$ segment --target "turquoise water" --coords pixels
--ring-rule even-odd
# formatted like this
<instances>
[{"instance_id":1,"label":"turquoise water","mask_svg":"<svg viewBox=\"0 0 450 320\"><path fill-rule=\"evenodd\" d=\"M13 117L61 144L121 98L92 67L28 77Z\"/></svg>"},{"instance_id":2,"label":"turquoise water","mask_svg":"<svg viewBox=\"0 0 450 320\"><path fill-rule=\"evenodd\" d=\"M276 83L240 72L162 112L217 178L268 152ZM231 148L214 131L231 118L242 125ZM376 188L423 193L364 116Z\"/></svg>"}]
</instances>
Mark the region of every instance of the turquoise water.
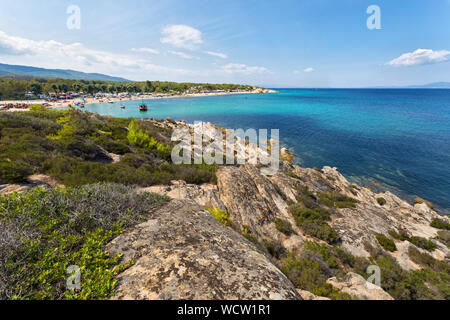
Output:
<instances>
[{"instance_id":1,"label":"turquoise water","mask_svg":"<svg viewBox=\"0 0 450 320\"><path fill-rule=\"evenodd\" d=\"M209 121L228 128L280 129L280 141L297 156L297 164L308 167L335 166L351 181L364 185L369 184L379 190L390 190L409 199L418 196L428 199L439 206L444 213L450 213L450 110L450 90L442 89L282 89L280 93L260 95L240 95L154 100L145 101L150 110L146 113L138 112L139 101L123 102L127 109L120 109L120 103L110 104L93 104L85 107L88 111L120 117L131 117L164 119L169 116L177 120L196 121Z\"/></svg>"}]
</instances>

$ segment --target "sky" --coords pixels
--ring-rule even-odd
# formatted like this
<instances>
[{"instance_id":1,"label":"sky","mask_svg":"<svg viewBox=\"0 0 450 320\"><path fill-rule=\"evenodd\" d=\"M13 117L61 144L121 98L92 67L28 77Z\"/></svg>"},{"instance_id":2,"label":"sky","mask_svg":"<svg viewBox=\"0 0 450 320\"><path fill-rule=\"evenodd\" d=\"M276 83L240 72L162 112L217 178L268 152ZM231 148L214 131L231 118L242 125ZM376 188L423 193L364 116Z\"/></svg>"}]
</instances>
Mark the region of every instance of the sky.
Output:
<instances>
[{"instance_id":1,"label":"sky","mask_svg":"<svg viewBox=\"0 0 450 320\"><path fill-rule=\"evenodd\" d=\"M259 0L94 0L0 0L0 63L14 64L102 73L134 80L158 80L221 83L241 83L275 88L290 87L340 87L404 86L444 81L450 82L450 0L338 0L279 0L275 1ZM375 11L367 9L374 6L378 7Z\"/></svg>"}]
</instances>

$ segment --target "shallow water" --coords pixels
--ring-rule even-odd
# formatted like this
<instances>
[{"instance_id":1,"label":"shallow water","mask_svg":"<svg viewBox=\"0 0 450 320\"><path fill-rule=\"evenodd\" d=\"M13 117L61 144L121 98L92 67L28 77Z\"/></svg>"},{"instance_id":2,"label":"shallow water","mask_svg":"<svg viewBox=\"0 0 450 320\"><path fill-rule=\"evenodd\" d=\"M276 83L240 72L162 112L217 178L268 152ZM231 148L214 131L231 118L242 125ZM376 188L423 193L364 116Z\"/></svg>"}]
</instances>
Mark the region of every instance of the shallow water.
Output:
<instances>
[{"instance_id":1,"label":"shallow water","mask_svg":"<svg viewBox=\"0 0 450 320\"><path fill-rule=\"evenodd\" d=\"M326 165L338 168L349 180L363 185L370 184L378 190L390 190L409 199L420 196L438 205L443 212L450 213L450 99L450 90L446 89L281 89L280 93L259 95L255 94L154 100L144 101L150 107L147 113L138 111L139 101L87 105L85 110L120 117L128 117L164 119L169 116L176 120L197 121L209 121L228 128L280 129L280 141L296 155L298 164L307 167L321 167ZM120 109L120 104L124 104L127 109Z\"/></svg>"}]
</instances>

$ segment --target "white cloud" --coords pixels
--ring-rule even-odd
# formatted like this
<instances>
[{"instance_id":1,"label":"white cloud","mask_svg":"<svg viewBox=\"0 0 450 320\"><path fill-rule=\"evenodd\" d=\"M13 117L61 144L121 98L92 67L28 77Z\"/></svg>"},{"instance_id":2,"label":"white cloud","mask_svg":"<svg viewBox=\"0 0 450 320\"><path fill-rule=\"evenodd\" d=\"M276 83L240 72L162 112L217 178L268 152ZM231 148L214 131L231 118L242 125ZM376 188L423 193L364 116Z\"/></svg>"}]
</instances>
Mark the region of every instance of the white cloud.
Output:
<instances>
[{"instance_id":1,"label":"white cloud","mask_svg":"<svg viewBox=\"0 0 450 320\"><path fill-rule=\"evenodd\" d=\"M161 43L170 44L176 47L188 49L193 50L195 46L203 43L202 37L202 33L198 30L192 27L185 25L170 25L165 27L162 31L163 37L160 39Z\"/></svg>"},{"instance_id":2,"label":"white cloud","mask_svg":"<svg viewBox=\"0 0 450 320\"><path fill-rule=\"evenodd\" d=\"M197 57L195 57L187 54L183 52L177 51L167 51L171 54L176 55L182 58L187 59L200 59Z\"/></svg>"},{"instance_id":3,"label":"white cloud","mask_svg":"<svg viewBox=\"0 0 450 320\"><path fill-rule=\"evenodd\" d=\"M445 50L435 51L428 49L417 49L416 51L408 53L403 54L399 57L387 63L388 65L395 66L411 66L418 65L431 64L443 62L450 60L450 51Z\"/></svg>"},{"instance_id":4,"label":"white cloud","mask_svg":"<svg viewBox=\"0 0 450 320\"><path fill-rule=\"evenodd\" d=\"M160 53L159 51L151 48L132 48L131 51L136 52L145 53L154 54L156 55Z\"/></svg>"},{"instance_id":5,"label":"white cloud","mask_svg":"<svg viewBox=\"0 0 450 320\"><path fill-rule=\"evenodd\" d=\"M243 64L230 63L221 67L220 66L220 70L226 73L231 74L237 73L242 74L248 75L251 74L257 74L270 73L270 72L267 68L258 66L248 66L244 64Z\"/></svg>"},{"instance_id":6,"label":"white cloud","mask_svg":"<svg viewBox=\"0 0 450 320\"><path fill-rule=\"evenodd\" d=\"M310 73L314 71L314 68L310 67L303 70L303 71L307 73Z\"/></svg>"},{"instance_id":7,"label":"white cloud","mask_svg":"<svg viewBox=\"0 0 450 320\"><path fill-rule=\"evenodd\" d=\"M205 53L212 56L218 57L223 59L227 59L229 57L226 54L222 53L214 52L210 51L206 51L203 53Z\"/></svg>"},{"instance_id":8,"label":"white cloud","mask_svg":"<svg viewBox=\"0 0 450 320\"><path fill-rule=\"evenodd\" d=\"M23 64L36 65L40 67L50 68L75 69L87 72L100 72L110 74L122 75L126 73L137 73L148 72L178 74L186 74L191 72L187 70L170 68L153 64L148 60L134 57L135 56L125 55L90 49L79 43L66 44L52 40L39 41L11 36L0 30L0 53L5 63Z\"/></svg>"}]
</instances>

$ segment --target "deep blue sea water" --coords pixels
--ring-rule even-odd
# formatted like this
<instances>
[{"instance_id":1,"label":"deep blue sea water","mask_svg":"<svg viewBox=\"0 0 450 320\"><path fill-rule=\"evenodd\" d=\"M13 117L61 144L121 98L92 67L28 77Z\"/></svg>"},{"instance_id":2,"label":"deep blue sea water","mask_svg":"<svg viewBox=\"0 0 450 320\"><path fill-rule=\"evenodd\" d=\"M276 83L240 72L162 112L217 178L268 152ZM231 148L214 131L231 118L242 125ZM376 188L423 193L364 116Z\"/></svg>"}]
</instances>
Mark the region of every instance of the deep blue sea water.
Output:
<instances>
[{"instance_id":1,"label":"deep blue sea water","mask_svg":"<svg viewBox=\"0 0 450 320\"><path fill-rule=\"evenodd\" d=\"M164 119L169 116L177 120L196 121L209 121L228 128L280 129L280 141L297 156L297 164L307 167L319 167L328 166L337 167L350 181L365 185L369 184L379 190L390 190L408 199L420 196L438 205L443 213L450 214L450 89L278 89L280 93L259 95L255 94L155 100L146 101L150 110L146 113L138 112L139 101L123 102L127 109L119 109L120 103L110 104L93 104L85 107L88 111L120 117L131 117Z\"/></svg>"}]
</instances>

